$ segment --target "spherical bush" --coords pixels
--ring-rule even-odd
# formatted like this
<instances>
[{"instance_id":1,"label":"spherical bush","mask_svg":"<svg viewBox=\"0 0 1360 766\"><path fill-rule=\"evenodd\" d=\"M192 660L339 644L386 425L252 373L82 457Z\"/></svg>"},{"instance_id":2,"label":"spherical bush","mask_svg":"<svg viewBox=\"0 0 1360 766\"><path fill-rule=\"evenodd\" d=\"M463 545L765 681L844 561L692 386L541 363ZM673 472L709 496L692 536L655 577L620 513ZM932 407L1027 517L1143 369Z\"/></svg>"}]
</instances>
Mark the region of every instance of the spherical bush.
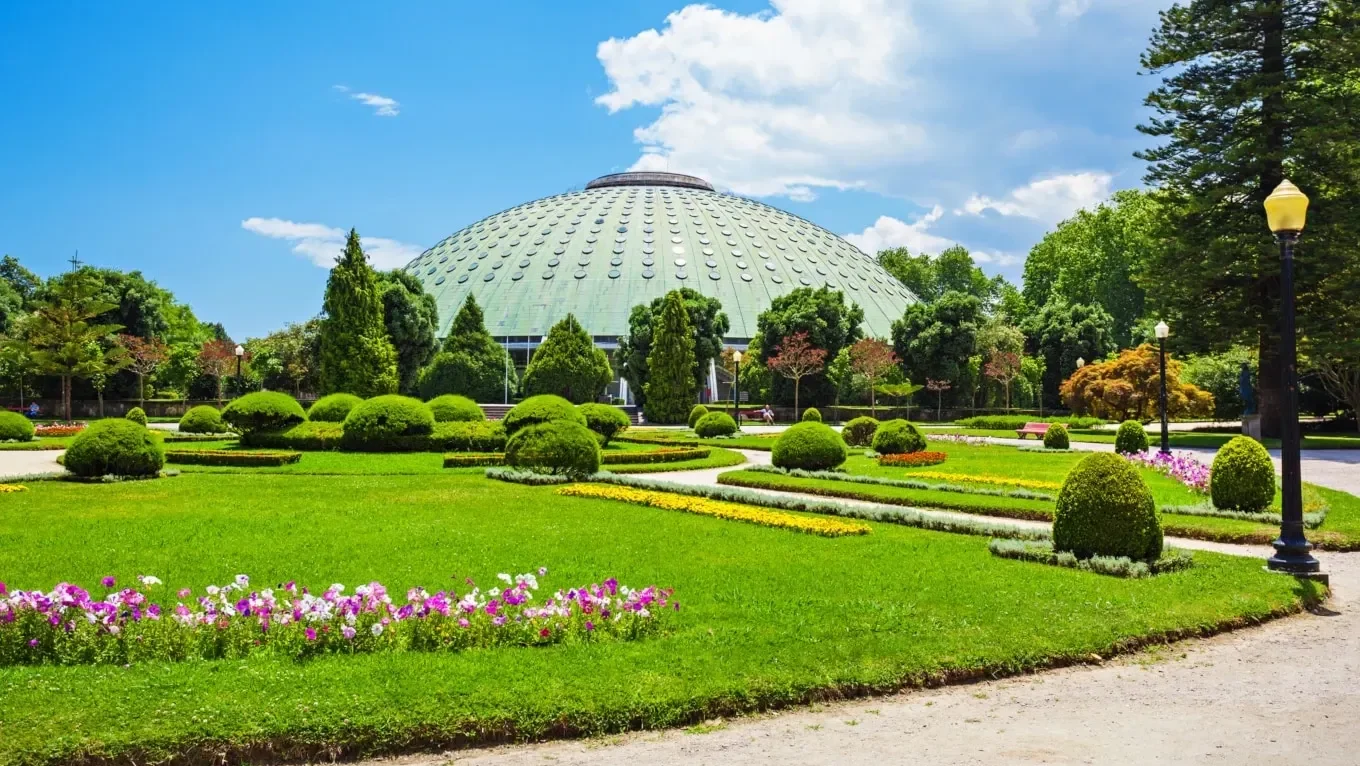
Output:
<instances>
[{"instance_id":1,"label":"spherical bush","mask_svg":"<svg viewBox=\"0 0 1360 766\"><path fill-rule=\"evenodd\" d=\"M696 435L702 438L709 438L729 436L733 434L738 430L735 422L732 417L723 412L710 412L699 419L694 428Z\"/></svg>"},{"instance_id":2,"label":"spherical bush","mask_svg":"<svg viewBox=\"0 0 1360 766\"><path fill-rule=\"evenodd\" d=\"M1219 449L1212 464L1210 479L1210 491L1213 505L1220 509L1254 512L1262 511L1270 505L1274 498L1276 483L1274 466L1266 449L1256 441L1244 436L1236 436Z\"/></svg>"},{"instance_id":3,"label":"spherical bush","mask_svg":"<svg viewBox=\"0 0 1360 766\"><path fill-rule=\"evenodd\" d=\"M692 429L696 426L699 420L706 415L709 414L709 410L702 404L697 404L691 410L688 419L688 427Z\"/></svg>"},{"instance_id":4,"label":"spherical bush","mask_svg":"<svg viewBox=\"0 0 1360 766\"><path fill-rule=\"evenodd\" d=\"M247 433L283 430L306 419L306 415L300 404L291 396L280 392L262 391L247 394L230 402L221 414L222 420L240 432Z\"/></svg>"},{"instance_id":5,"label":"spherical bush","mask_svg":"<svg viewBox=\"0 0 1360 766\"><path fill-rule=\"evenodd\" d=\"M612 438L629 427L631 422L627 414L615 406L598 403L587 403L579 406L579 410L585 420L587 428L598 435L602 445L607 445Z\"/></svg>"},{"instance_id":6,"label":"spherical bush","mask_svg":"<svg viewBox=\"0 0 1360 766\"><path fill-rule=\"evenodd\" d=\"M213 434L226 432L228 428L223 421L221 412L214 407L207 405L200 405L192 408L183 415L179 422L179 431L186 433L206 433Z\"/></svg>"},{"instance_id":7,"label":"spherical bush","mask_svg":"<svg viewBox=\"0 0 1360 766\"><path fill-rule=\"evenodd\" d=\"M133 407L124 415L125 419L143 426L146 426L147 422L147 417L144 411L141 407Z\"/></svg>"},{"instance_id":8,"label":"spherical bush","mask_svg":"<svg viewBox=\"0 0 1360 766\"><path fill-rule=\"evenodd\" d=\"M512 435L522 428L537 424L561 420L575 423L584 427L586 423L584 415L570 402L562 397L549 394L530 396L514 406L506 415L503 422L508 435Z\"/></svg>"},{"instance_id":9,"label":"spherical bush","mask_svg":"<svg viewBox=\"0 0 1360 766\"><path fill-rule=\"evenodd\" d=\"M801 420L803 422L822 422L822 418L818 409L809 407L803 413Z\"/></svg>"},{"instance_id":10,"label":"spherical bush","mask_svg":"<svg viewBox=\"0 0 1360 766\"><path fill-rule=\"evenodd\" d=\"M164 453L160 443L147 428L129 420L118 418L111 418L94 422L76 436L64 456L64 467L73 474L83 477L98 477L109 475L128 477L156 476L164 464Z\"/></svg>"},{"instance_id":11,"label":"spherical bush","mask_svg":"<svg viewBox=\"0 0 1360 766\"><path fill-rule=\"evenodd\" d=\"M923 451L926 447L926 439L918 427L914 424L902 419L894 419L880 424L872 438L872 449L880 454L903 454Z\"/></svg>"},{"instance_id":12,"label":"spherical bush","mask_svg":"<svg viewBox=\"0 0 1360 766\"><path fill-rule=\"evenodd\" d=\"M446 394L430 400L427 404L436 422L475 422L485 420L485 414L479 405L468 398L458 395Z\"/></svg>"},{"instance_id":13,"label":"spherical bush","mask_svg":"<svg viewBox=\"0 0 1360 766\"><path fill-rule=\"evenodd\" d=\"M1126 420L1120 425L1116 434L1115 451L1121 453L1143 452L1148 450L1149 442L1146 431L1140 421Z\"/></svg>"},{"instance_id":14,"label":"spherical bush","mask_svg":"<svg viewBox=\"0 0 1360 766\"><path fill-rule=\"evenodd\" d=\"M1070 448L1070 438L1066 428L1063 424L1055 423L1049 426L1043 438L1045 449L1065 450Z\"/></svg>"},{"instance_id":15,"label":"spherical bush","mask_svg":"<svg viewBox=\"0 0 1360 766\"><path fill-rule=\"evenodd\" d=\"M564 475L574 478L579 478L599 472L600 450L598 440L593 432L576 422L559 420L530 425L519 429L506 445L505 461L508 465L527 469L540 473Z\"/></svg>"},{"instance_id":16,"label":"spherical bush","mask_svg":"<svg viewBox=\"0 0 1360 766\"><path fill-rule=\"evenodd\" d=\"M17 413L8 411L0 411L0 441L31 441L34 437L34 426L29 419Z\"/></svg>"},{"instance_id":17,"label":"spherical bush","mask_svg":"<svg viewBox=\"0 0 1360 766\"><path fill-rule=\"evenodd\" d=\"M351 443L375 441L402 436L413 436L429 434L434 430L435 420L429 407L417 399L399 395L382 395L365 400L351 409L343 424L344 437Z\"/></svg>"},{"instance_id":18,"label":"spherical bush","mask_svg":"<svg viewBox=\"0 0 1360 766\"><path fill-rule=\"evenodd\" d=\"M1096 453L1085 458L1068 474L1058 495L1053 530L1054 550L1074 553L1079 559L1094 556L1121 556L1136 560L1150 561L1159 557L1162 549L1162 531L1151 492L1136 469L1124 458L1112 453Z\"/></svg>"},{"instance_id":19,"label":"spherical bush","mask_svg":"<svg viewBox=\"0 0 1360 766\"><path fill-rule=\"evenodd\" d=\"M787 429L776 441L773 447L771 458L773 465L783 468L811 470L827 470L841 465L848 457L847 448L837 433L827 425L813 422L802 422Z\"/></svg>"},{"instance_id":20,"label":"spherical bush","mask_svg":"<svg viewBox=\"0 0 1360 766\"><path fill-rule=\"evenodd\" d=\"M867 447L871 445L875 434L879 426L879 421L872 417L862 416L853 419L846 424L841 433L843 439L847 445L854 447Z\"/></svg>"},{"instance_id":21,"label":"spherical bush","mask_svg":"<svg viewBox=\"0 0 1360 766\"><path fill-rule=\"evenodd\" d=\"M328 422L343 423L351 410L363 401L362 397L353 394L341 393L336 393L322 397L313 403L307 414L308 420L314 422Z\"/></svg>"}]
</instances>

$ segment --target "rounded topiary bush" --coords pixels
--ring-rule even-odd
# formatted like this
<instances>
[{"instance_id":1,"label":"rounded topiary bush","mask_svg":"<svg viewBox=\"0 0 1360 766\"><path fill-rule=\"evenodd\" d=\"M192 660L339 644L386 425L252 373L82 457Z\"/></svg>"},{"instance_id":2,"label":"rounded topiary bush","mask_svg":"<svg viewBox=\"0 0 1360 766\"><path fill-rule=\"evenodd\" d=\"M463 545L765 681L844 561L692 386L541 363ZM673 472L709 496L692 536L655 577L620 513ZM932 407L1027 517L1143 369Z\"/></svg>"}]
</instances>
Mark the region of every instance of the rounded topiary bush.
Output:
<instances>
[{"instance_id":1,"label":"rounded topiary bush","mask_svg":"<svg viewBox=\"0 0 1360 766\"><path fill-rule=\"evenodd\" d=\"M692 429L696 426L699 420L706 415L709 414L709 410L702 404L697 404L691 410L688 419L688 427Z\"/></svg>"},{"instance_id":2,"label":"rounded topiary bush","mask_svg":"<svg viewBox=\"0 0 1360 766\"><path fill-rule=\"evenodd\" d=\"M585 420L587 428L598 435L602 445L607 446L610 440L630 426L631 422L627 414L615 406L599 403L587 403L579 406L579 410Z\"/></svg>"},{"instance_id":3,"label":"rounded topiary bush","mask_svg":"<svg viewBox=\"0 0 1360 766\"><path fill-rule=\"evenodd\" d=\"M698 420L694 427L696 435L703 438L709 438L729 436L737 432L737 426L732 417L723 412L710 412Z\"/></svg>"},{"instance_id":4,"label":"rounded topiary bush","mask_svg":"<svg viewBox=\"0 0 1360 766\"><path fill-rule=\"evenodd\" d=\"M872 449L880 454L905 454L923 451L926 447L926 438L916 425L900 418L880 423L872 439Z\"/></svg>"},{"instance_id":5,"label":"rounded topiary bush","mask_svg":"<svg viewBox=\"0 0 1360 766\"><path fill-rule=\"evenodd\" d=\"M242 433L247 433L282 430L304 421L306 415L300 404L292 397L280 392L261 391L247 394L230 402L222 412L221 417L223 421Z\"/></svg>"},{"instance_id":6,"label":"rounded topiary bush","mask_svg":"<svg viewBox=\"0 0 1360 766\"><path fill-rule=\"evenodd\" d=\"M34 437L34 426L28 418L15 412L5 411L0 411L0 441L31 441Z\"/></svg>"},{"instance_id":7,"label":"rounded topiary bush","mask_svg":"<svg viewBox=\"0 0 1360 766\"><path fill-rule=\"evenodd\" d=\"M315 422L328 422L343 423L351 410L363 401L362 397L353 394L343 393L336 393L322 397L313 403L307 414L308 420Z\"/></svg>"},{"instance_id":8,"label":"rounded topiary bush","mask_svg":"<svg viewBox=\"0 0 1360 766\"><path fill-rule=\"evenodd\" d=\"M803 422L822 422L822 418L819 410L810 407L804 410L801 420Z\"/></svg>"},{"instance_id":9,"label":"rounded topiary bush","mask_svg":"<svg viewBox=\"0 0 1360 766\"><path fill-rule=\"evenodd\" d=\"M1066 428L1063 424L1055 423L1049 426L1043 438L1044 448L1059 450L1065 450L1070 448L1070 438Z\"/></svg>"},{"instance_id":10,"label":"rounded topiary bush","mask_svg":"<svg viewBox=\"0 0 1360 766\"><path fill-rule=\"evenodd\" d=\"M1212 464L1210 479L1210 492L1213 505L1220 509L1260 512L1273 502L1276 486L1275 470L1269 454L1262 445L1246 436L1236 436L1219 449Z\"/></svg>"},{"instance_id":11,"label":"rounded topiary bush","mask_svg":"<svg viewBox=\"0 0 1360 766\"><path fill-rule=\"evenodd\" d=\"M1151 492L1136 469L1125 459L1113 453L1096 453L1085 458L1068 474L1058 495L1053 528L1054 550L1071 552L1081 559L1096 556L1121 556L1136 560L1150 561L1159 557L1162 549L1162 531Z\"/></svg>"},{"instance_id":12,"label":"rounded topiary bush","mask_svg":"<svg viewBox=\"0 0 1360 766\"><path fill-rule=\"evenodd\" d=\"M503 421L508 435L512 435L520 429L541 423L557 421L566 421L575 423L584 427L586 423L584 415L570 402L562 397L550 394L542 394L527 398L516 405L507 413Z\"/></svg>"},{"instance_id":13,"label":"rounded topiary bush","mask_svg":"<svg viewBox=\"0 0 1360 766\"><path fill-rule=\"evenodd\" d=\"M107 475L126 477L156 476L164 464L164 453L160 443L147 428L127 419L111 418L94 422L76 436L64 456L64 465L67 470L80 477L99 477Z\"/></svg>"},{"instance_id":14,"label":"rounded topiary bush","mask_svg":"<svg viewBox=\"0 0 1360 766\"><path fill-rule=\"evenodd\" d=\"M862 416L853 419L846 424L841 433L843 439L847 445L855 447L867 447L871 445L875 434L879 426L879 421L872 417Z\"/></svg>"},{"instance_id":15,"label":"rounded topiary bush","mask_svg":"<svg viewBox=\"0 0 1360 766\"><path fill-rule=\"evenodd\" d=\"M343 423L344 436L351 443L386 439L392 437L426 435L434 430L435 420L430 408L418 399L399 395L381 395L363 401L352 409Z\"/></svg>"},{"instance_id":16,"label":"rounded topiary bush","mask_svg":"<svg viewBox=\"0 0 1360 766\"><path fill-rule=\"evenodd\" d=\"M143 426L147 426L147 417L144 411L141 407L133 407L124 415L125 419Z\"/></svg>"},{"instance_id":17,"label":"rounded topiary bush","mask_svg":"<svg viewBox=\"0 0 1360 766\"><path fill-rule=\"evenodd\" d=\"M446 394L430 400L427 404L436 422L475 422L485 420L485 414L480 406L467 397L450 394Z\"/></svg>"},{"instance_id":18,"label":"rounded topiary bush","mask_svg":"<svg viewBox=\"0 0 1360 766\"><path fill-rule=\"evenodd\" d=\"M207 405L200 405L192 408L183 415L179 422L179 431L186 433L206 433L213 434L226 432L228 428L223 421L221 412L214 407Z\"/></svg>"},{"instance_id":19,"label":"rounded topiary bush","mask_svg":"<svg viewBox=\"0 0 1360 766\"><path fill-rule=\"evenodd\" d=\"M783 468L811 470L827 470L841 465L848 457L846 446L837 433L827 425L813 422L803 422L790 427L777 439L773 447L771 458L773 465Z\"/></svg>"},{"instance_id":20,"label":"rounded topiary bush","mask_svg":"<svg viewBox=\"0 0 1360 766\"><path fill-rule=\"evenodd\" d=\"M1148 450L1149 442L1147 434L1140 422L1132 420L1126 420L1120 425L1116 434L1115 451L1121 453L1143 452Z\"/></svg>"},{"instance_id":21,"label":"rounded topiary bush","mask_svg":"<svg viewBox=\"0 0 1360 766\"><path fill-rule=\"evenodd\" d=\"M506 445L505 464L542 473L555 474L578 478L599 472L600 463L600 447L594 432L576 422L559 420L530 425L519 429Z\"/></svg>"}]
</instances>

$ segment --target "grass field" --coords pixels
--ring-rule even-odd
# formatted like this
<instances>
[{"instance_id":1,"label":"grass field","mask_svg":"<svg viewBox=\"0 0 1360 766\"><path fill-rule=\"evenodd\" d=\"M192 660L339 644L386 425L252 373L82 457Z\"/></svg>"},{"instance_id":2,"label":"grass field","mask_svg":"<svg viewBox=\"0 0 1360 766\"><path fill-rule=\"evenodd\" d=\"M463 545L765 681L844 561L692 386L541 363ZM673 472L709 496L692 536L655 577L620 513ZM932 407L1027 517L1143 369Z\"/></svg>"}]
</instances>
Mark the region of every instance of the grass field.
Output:
<instances>
[{"instance_id":1,"label":"grass field","mask_svg":"<svg viewBox=\"0 0 1360 766\"><path fill-rule=\"evenodd\" d=\"M1197 433L1172 430L1168 435L1171 448L1176 449L1201 448L1217 449L1231 439L1235 434L1215 433ZM1301 448L1309 450L1360 449L1360 436L1343 434L1331 435L1308 435L1303 437ZM956 434L1015 439L1016 434L1014 430L972 429L962 428L931 428L927 433ZM1113 444L1115 440L1115 433L1111 431L1088 429L1074 429L1069 431L1070 441ZM1279 439L1264 439L1263 444L1269 449L1279 449ZM1160 434L1149 433L1149 442L1155 445L1160 444ZM1040 442L1031 436L1030 441Z\"/></svg>"}]
</instances>

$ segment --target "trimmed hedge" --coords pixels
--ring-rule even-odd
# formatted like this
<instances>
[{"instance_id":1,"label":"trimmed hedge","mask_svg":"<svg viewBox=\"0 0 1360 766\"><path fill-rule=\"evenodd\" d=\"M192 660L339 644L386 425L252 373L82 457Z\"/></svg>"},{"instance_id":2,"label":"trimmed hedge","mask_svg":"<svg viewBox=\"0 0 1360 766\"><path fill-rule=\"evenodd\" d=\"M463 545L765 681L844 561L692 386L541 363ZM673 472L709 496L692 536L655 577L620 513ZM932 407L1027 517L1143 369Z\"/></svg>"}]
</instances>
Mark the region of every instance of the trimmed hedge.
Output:
<instances>
[{"instance_id":1,"label":"trimmed hedge","mask_svg":"<svg viewBox=\"0 0 1360 766\"><path fill-rule=\"evenodd\" d=\"M1069 552L1082 559L1098 556L1126 557L1138 561L1154 561L1161 555L1163 534L1151 492L1137 470L1124 457L1111 453L1097 453L1084 458L1069 473L1058 495L1053 526L1054 550L1061 552Z\"/></svg>"},{"instance_id":2,"label":"trimmed hedge","mask_svg":"<svg viewBox=\"0 0 1360 766\"><path fill-rule=\"evenodd\" d=\"M1149 442L1147 434L1140 422L1132 420L1128 420L1121 423L1116 434L1115 445L1115 452L1122 453L1145 452L1149 447Z\"/></svg>"},{"instance_id":3,"label":"trimmed hedge","mask_svg":"<svg viewBox=\"0 0 1360 766\"><path fill-rule=\"evenodd\" d=\"M429 407L419 400L405 396L389 394L367 399L352 409L342 425L344 434L343 441L347 449L367 449L370 445L383 443L404 437L426 437L434 431L435 421Z\"/></svg>"},{"instance_id":4,"label":"trimmed hedge","mask_svg":"<svg viewBox=\"0 0 1360 766\"><path fill-rule=\"evenodd\" d=\"M342 423L353 408L362 402L363 398L353 394L345 393L335 393L323 397L314 402L308 412L308 420L315 422L329 422Z\"/></svg>"},{"instance_id":5,"label":"trimmed hedge","mask_svg":"<svg viewBox=\"0 0 1360 766\"><path fill-rule=\"evenodd\" d=\"M18 413L5 410L0 412L0 441L31 441L34 437L34 425L28 418Z\"/></svg>"},{"instance_id":6,"label":"trimmed hedge","mask_svg":"<svg viewBox=\"0 0 1360 766\"><path fill-rule=\"evenodd\" d=\"M486 420L485 414L480 406L467 397L451 394L446 394L427 401L427 405L436 422L476 422Z\"/></svg>"},{"instance_id":7,"label":"trimmed hedge","mask_svg":"<svg viewBox=\"0 0 1360 766\"><path fill-rule=\"evenodd\" d=\"M1106 423L1103 419L1092 417L1043 417L1039 418L1019 415L990 415L966 418L954 421L954 425L965 428L987 430L1017 430L1029 423L1062 423L1070 429L1079 429L1092 428Z\"/></svg>"},{"instance_id":8,"label":"trimmed hedge","mask_svg":"<svg viewBox=\"0 0 1360 766\"><path fill-rule=\"evenodd\" d=\"M306 420L306 414L299 403L292 397L280 392L262 391L247 394L230 402L221 414L221 419L229 425L242 433L282 430Z\"/></svg>"},{"instance_id":9,"label":"trimmed hedge","mask_svg":"<svg viewBox=\"0 0 1360 766\"><path fill-rule=\"evenodd\" d=\"M737 432L738 428L732 417L723 412L709 412L701 417L693 427L696 435L702 438L709 438L729 436Z\"/></svg>"},{"instance_id":10,"label":"trimmed hedge","mask_svg":"<svg viewBox=\"0 0 1360 766\"><path fill-rule=\"evenodd\" d=\"M687 448L685 449L670 449L644 452L639 451L601 453L601 465L626 465L680 462L705 459L710 456L712 450L705 448Z\"/></svg>"},{"instance_id":11,"label":"trimmed hedge","mask_svg":"<svg viewBox=\"0 0 1360 766\"><path fill-rule=\"evenodd\" d=\"M144 411L141 407L133 407L124 415L125 419L138 424L144 427L147 425L147 417Z\"/></svg>"},{"instance_id":12,"label":"trimmed hedge","mask_svg":"<svg viewBox=\"0 0 1360 766\"><path fill-rule=\"evenodd\" d=\"M853 419L844 426L841 432L842 437L846 444L853 447L869 447L879 426L879 421L874 418L866 416L862 416Z\"/></svg>"},{"instance_id":13,"label":"trimmed hedge","mask_svg":"<svg viewBox=\"0 0 1360 766\"><path fill-rule=\"evenodd\" d=\"M1070 438L1067 429L1063 424L1056 423L1049 426L1043 438L1043 442L1046 449L1065 450L1070 449Z\"/></svg>"},{"instance_id":14,"label":"trimmed hedge","mask_svg":"<svg viewBox=\"0 0 1360 766\"><path fill-rule=\"evenodd\" d=\"M801 418L801 422L822 422L822 417L819 411L815 408L810 407L805 409Z\"/></svg>"},{"instance_id":15,"label":"trimmed hedge","mask_svg":"<svg viewBox=\"0 0 1360 766\"><path fill-rule=\"evenodd\" d=\"M111 418L94 422L75 437L65 454L63 463L66 469L78 477L93 478L110 475L122 477L149 477L158 475L165 462L163 447L148 429L129 420L118 418Z\"/></svg>"},{"instance_id":16,"label":"trimmed hedge","mask_svg":"<svg viewBox=\"0 0 1360 766\"><path fill-rule=\"evenodd\" d=\"M306 422L281 432L260 432L243 435L240 443L246 447L311 451L340 449L359 452L499 452L505 450L507 438L503 426L495 422L483 421L476 423L436 423L433 432L427 435L393 437L361 441L354 438L346 439L341 424Z\"/></svg>"},{"instance_id":17,"label":"trimmed hedge","mask_svg":"<svg viewBox=\"0 0 1360 766\"><path fill-rule=\"evenodd\" d=\"M188 410L179 422L179 431L186 433L201 433L216 434L228 431L228 427L223 421L221 412L214 407L207 405L199 405Z\"/></svg>"},{"instance_id":18,"label":"trimmed hedge","mask_svg":"<svg viewBox=\"0 0 1360 766\"><path fill-rule=\"evenodd\" d=\"M166 463L215 466L254 467L267 467L280 466L300 462L301 452L253 452L233 450L174 450L165 452Z\"/></svg>"},{"instance_id":19,"label":"trimmed hedge","mask_svg":"<svg viewBox=\"0 0 1360 766\"><path fill-rule=\"evenodd\" d=\"M599 472L601 458L598 441L593 433L583 425L568 421L556 421L537 424L519 429L508 441L505 452L505 463L513 467L524 468L541 473L581 478Z\"/></svg>"},{"instance_id":20,"label":"trimmed hedge","mask_svg":"<svg viewBox=\"0 0 1360 766\"><path fill-rule=\"evenodd\" d=\"M586 427L586 418L571 402L562 397L550 394L542 394L527 398L514 406L506 415L502 422L508 436L513 436L518 430L530 426L553 421L567 421Z\"/></svg>"},{"instance_id":21,"label":"trimmed hedge","mask_svg":"<svg viewBox=\"0 0 1360 766\"><path fill-rule=\"evenodd\" d=\"M584 418L587 428L598 435L602 445L607 446L616 435L626 430L631 424L629 417L623 411L612 405L596 403L581 404L578 409Z\"/></svg>"},{"instance_id":22,"label":"trimmed hedge","mask_svg":"<svg viewBox=\"0 0 1360 766\"><path fill-rule=\"evenodd\" d=\"M872 439L872 449L880 454L903 454L923 451L926 447L926 438L917 426L907 420L895 419L883 423L879 425Z\"/></svg>"},{"instance_id":23,"label":"trimmed hedge","mask_svg":"<svg viewBox=\"0 0 1360 766\"><path fill-rule=\"evenodd\" d=\"M505 459L503 453L470 453L466 454L446 454L443 458L443 468L478 467L491 467L504 465Z\"/></svg>"},{"instance_id":24,"label":"trimmed hedge","mask_svg":"<svg viewBox=\"0 0 1360 766\"><path fill-rule=\"evenodd\" d=\"M1210 492L1213 506L1220 509L1249 512L1260 512L1272 503L1276 489L1275 470L1269 454L1261 444L1246 436L1237 436L1230 440L1219 449L1212 464L1210 478Z\"/></svg>"},{"instance_id":25,"label":"trimmed hedge","mask_svg":"<svg viewBox=\"0 0 1360 766\"><path fill-rule=\"evenodd\" d=\"M837 433L828 426L814 422L803 422L789 428L776 440L771 456L772 464L781 468L792 468L808 470L824 470L840 466L849 457L846 446Z\"/></svg>"},{"instance_id":26,"label":"trimmed hedge","mask_svg":"<svg viewBox=\"0 0 1360 766\"><path fill-rule=\"evenodd\" d=\"M696 404L691 410L687 422L689 428L694 429L699 421L710 412L706 406L702 404Z\"/></svg>"}]
</instances>

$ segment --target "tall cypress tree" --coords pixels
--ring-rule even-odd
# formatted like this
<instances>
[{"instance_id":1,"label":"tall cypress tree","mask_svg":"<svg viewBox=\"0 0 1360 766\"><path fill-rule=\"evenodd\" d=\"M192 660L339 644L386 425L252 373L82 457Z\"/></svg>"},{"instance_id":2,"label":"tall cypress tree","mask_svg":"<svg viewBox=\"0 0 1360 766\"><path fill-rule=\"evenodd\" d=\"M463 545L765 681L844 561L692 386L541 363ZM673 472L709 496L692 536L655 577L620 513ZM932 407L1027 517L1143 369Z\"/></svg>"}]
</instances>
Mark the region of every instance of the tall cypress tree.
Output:
<instances>
[{"instance_id":1,"label":"tall cypress tree","mask_svg":"<svg viewBox=\"0 0 1360 766\"><path fill-rule=\"evenodd\" d=\"M344 250L329 274L323 307L325 313L320 332L320 385L322 393L345 392L367 397L395 392L398 384L396 352L386 333L383 304L376 276L361 248L358 232L352 228Z\"/></svg>"},{"instance_id":2,"label":"tall cypress tree","mask_svg":"<svg viewBox=\"0 0 1360 766\"><path fill-rule=\"evenodd\" d=\"M600 395L611 380L612 373L608 358L604 351L595 346L590 335L571 313L550 329L543 343L533 355L525 371L523 388L526 395L553 394L561 396L574 403L590 402Z\"/></svg>"},{"instance_id":3,"label":"tall cypress tree","mask_svg":"<svg viewBox=\"0 0 1360 766\"><path fill-rule=\"evenodd\" d=\"M474 297L469 294L453 321L440 351L428 367L421 371L419 381L419 393L426 399L445 394L459 394L481 402L497 402L517 388L517 375L514 365L509 363L506 350L496 343L485 327L483 314Z\"/></svg>"},{"instance_id":4,"label":"tall cypress tree","mask_svg":"<svg viewBox=\"0 0 1360 766\"><path fill-rule=\"evenodd\" d=\"M672 291L665 296L658 321L654 328L650 352L647 358L649 377L645 385L644 411L648 422L663 424L685 423L695 400L696 386L694 373L696 361L694 336L682 295L677 291Z\"/></svg>"}]
</instances>

